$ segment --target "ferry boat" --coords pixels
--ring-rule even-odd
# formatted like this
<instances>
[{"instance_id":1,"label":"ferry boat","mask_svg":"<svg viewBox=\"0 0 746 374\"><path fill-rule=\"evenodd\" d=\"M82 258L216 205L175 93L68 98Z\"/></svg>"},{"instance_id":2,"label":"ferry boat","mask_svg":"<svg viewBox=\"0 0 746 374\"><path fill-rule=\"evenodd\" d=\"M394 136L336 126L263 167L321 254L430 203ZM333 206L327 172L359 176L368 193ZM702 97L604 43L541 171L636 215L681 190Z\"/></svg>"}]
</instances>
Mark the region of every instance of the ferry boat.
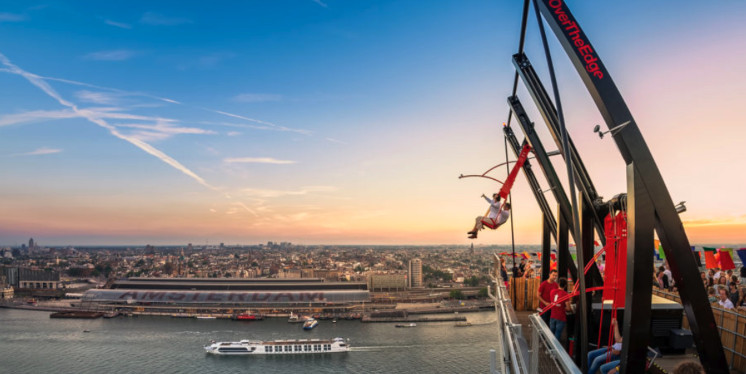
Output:
<instances>
[{"instance_id":1,"label":"ferry boat","mask_svg":"<svg viewBox=\"0 0 746 374\"><path fill-rule=\"evenodd\" d=\"M304 322L303 327L304 330L310 330L316 327L319 323L316 319L312 318L310 318Z\"/></svg>"},{"instance_id":2,"label":"ferry boat","mask_svg":"<svg viewBox=\"0 0 746 374\"><path fill-rule=\"evenodd\" d=\"M309 354L350 352L350 345L342 338L338 337L330 340L312 339L288 340L260 341L244 340L237 342L217 342L213 341L204 348L207 353L219 355L255 355L274 354L278 355L283 354Z\"/></svg>"}]
</instances>

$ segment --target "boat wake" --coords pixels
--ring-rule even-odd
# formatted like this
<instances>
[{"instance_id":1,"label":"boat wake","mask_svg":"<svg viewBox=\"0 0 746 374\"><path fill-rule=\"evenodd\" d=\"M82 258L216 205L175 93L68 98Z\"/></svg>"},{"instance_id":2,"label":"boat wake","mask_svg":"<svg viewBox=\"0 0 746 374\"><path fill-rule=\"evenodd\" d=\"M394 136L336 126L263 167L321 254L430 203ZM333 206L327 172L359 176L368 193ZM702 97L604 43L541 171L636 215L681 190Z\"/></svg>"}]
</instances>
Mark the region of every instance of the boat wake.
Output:
<instances>
[{"instance_id":1,"label":"boat wake","mask_svg":"<svg viewBox=\"0 0 746 374\"><path fill-rule=\"evenodd\" d=\"M350 347L350 351L380 351L393 349L408 348L413 348L422 347L425 345L393 345L389 346L372 346Z\"/></svg>"}]
</instances>

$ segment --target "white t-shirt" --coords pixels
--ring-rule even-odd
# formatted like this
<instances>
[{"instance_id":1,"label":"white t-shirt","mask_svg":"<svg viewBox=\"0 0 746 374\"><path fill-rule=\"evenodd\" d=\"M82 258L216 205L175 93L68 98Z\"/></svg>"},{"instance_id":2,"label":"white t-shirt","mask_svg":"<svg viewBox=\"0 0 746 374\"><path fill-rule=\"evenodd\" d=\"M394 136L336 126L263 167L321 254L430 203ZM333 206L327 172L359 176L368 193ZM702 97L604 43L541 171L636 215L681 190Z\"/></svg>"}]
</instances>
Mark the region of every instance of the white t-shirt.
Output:
<instances>
[{"instance_id":1,"label":"white t-shirt","mask_svg":"<svg viewBox=\"0 0 746 374\"><path fill-rule=\"evenodd\" d=\"M719 270L718 273L717 271L713 277L714 280L718 280L720 278L721 274L721 273Z\"/></svg>"},{"instance_id":2,"label":"white t-shirt","mask_svg":"<svg viewBox=\"0 0 746 374\"><path fill-rule=\"evenodd\" d=\"M718 303L721 306L726 309L735 309L733 304L731 300L726 298L723 302L723 300L719 300Z\"/></svg>"}]
</instances>

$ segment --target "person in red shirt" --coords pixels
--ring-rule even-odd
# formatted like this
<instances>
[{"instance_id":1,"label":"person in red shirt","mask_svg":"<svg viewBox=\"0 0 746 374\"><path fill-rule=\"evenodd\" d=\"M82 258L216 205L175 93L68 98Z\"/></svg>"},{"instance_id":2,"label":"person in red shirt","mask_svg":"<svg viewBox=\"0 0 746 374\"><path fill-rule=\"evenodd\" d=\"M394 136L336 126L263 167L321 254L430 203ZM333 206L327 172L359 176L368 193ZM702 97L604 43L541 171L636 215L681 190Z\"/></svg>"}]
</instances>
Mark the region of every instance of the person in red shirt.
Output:
<instances>
[{"instance_id":1,"label":"person in red shirt","mask_svg":"<svg viewBox=\"0 0 746 374\"><path fill-rule=\"evenodd\" d=\"M557 288L558 286L556 281L558 276L557 270L551 270L550 273L549 278L541 283L538 290L539 307L543 309L545 307L550 304L551 292ZM549 326L550 320L550 312L543 313L541 316L545 323Z\"/></svg>"},{"instance_id":2,"label":"person in red shirt","mask_svg":"<svg viewBox=\"0 0 746 374\"><path fill-rule=\"evenodd\" d=\"M570 309L569 299L554 305L551 309L550 324L549 323L550 329L557 339L560 342L562 334L567 322L566 312L571 310ZM559 278L558 287L551 292L550 300L552 303L556 303L568 294L565 290L568 281L564 278Z\"/></svg>"}]
</instances>

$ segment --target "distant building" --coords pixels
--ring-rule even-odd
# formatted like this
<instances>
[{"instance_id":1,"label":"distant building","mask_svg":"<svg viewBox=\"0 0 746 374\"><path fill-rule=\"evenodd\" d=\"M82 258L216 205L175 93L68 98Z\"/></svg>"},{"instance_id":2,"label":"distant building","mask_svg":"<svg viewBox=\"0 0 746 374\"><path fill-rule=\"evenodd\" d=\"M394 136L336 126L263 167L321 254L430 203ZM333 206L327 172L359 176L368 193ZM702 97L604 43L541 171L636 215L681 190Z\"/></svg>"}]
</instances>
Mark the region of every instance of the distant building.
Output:
<instances>
[{"instance_id":1,"label":"distant building","mask_svg":"<svg viewBox=\"0 0 746 374\"><path fill-rule=\"evenodd\" d=\"M422 260L417 258L410 261L408 265L408 282L407 286L410 288L423 288Z\"/></svg>"},{"instance_id":2,"label":"distant building","mask_svg":"<svg viewBox=\"0 0 746 374\"><path fill-rule=\"evenodd\" d=\"M380 290L378 291L404 290L407 286L407 274L370 274L368 277L368 287L371 291Z\"/></svg>"},{"instance_id":3,"label":"distant building","mask_svg":"<svg viewBox=\"0 0 746 374\"><path fill-rule=\"evenodd\" d=\"M283 269L279 271L278 272L278 278L287 279L296 279L301 278L301 270L299 269Z\"/></svg>"},{"instance_id":4,"label":"distant building","mask_svg":"<svg viewBox=\"0 0 746 374\"><path fill-rule=\"evenodd\" d=\"M301 269L301 278L313 278L315 277L314 273L314 269L309 268L307 269Z\"/></svg>"},{"instance_id":5,"label":"distant building","mask_svg":"<svg viewBox=\"0 0 746 374\"><path fill-rule=\"evenodd\" d=\"M18 271L18 278L19 288L34 289L55 289L62 288L62 284L60 280L60 273L55 271L34 270L30 269L20 268Z\"/></svg>"},{"instance_id":6,"label":"distant building","mask_svg":"<svg viewBox=\"0 0 746 374\"><path fill-rule=\"evenodd\" d=\"M317 270L313 270L313 273L311 277L320 278L325 280L326 281L336 282L340 280L340 277L343 275L337 270L329 270L321 269L323 270L315 269Z\"/></svg>"}]
</instances>

